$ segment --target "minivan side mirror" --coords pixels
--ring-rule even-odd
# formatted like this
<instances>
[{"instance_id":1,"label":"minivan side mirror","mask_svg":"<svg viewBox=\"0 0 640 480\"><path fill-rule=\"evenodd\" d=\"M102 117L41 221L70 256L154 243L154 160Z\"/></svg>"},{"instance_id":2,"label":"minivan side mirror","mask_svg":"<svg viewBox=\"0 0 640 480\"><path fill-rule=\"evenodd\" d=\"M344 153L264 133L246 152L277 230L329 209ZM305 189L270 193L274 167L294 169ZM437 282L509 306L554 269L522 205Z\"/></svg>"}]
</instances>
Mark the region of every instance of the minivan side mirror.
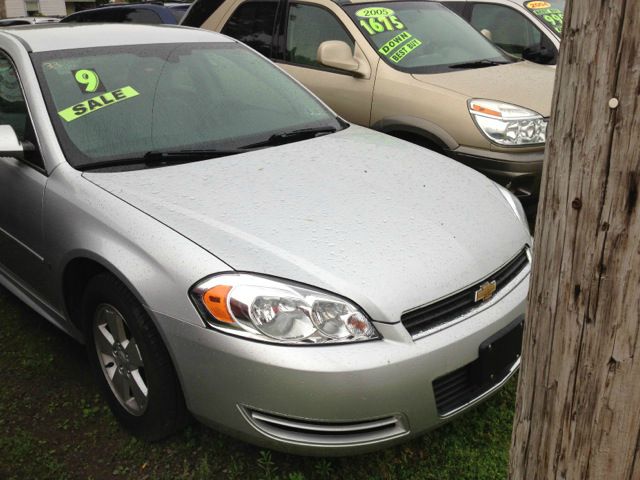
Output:
<instances>
[{"instance_id":1,"label":"minivan side mirror","mask_svg":"<svg viewBox=\"0 0 640 480\"><path fill-rule=\"evenodd\" d=\"M317 61L321 64L330 67L356 74L360 73L360 64L353 54L351 47L344 41L330 40L329 41L325 41L320 44L317 51Z\"/></svg>"},{"instance_id":2,"label":"minivan side mirror","mask_svg":"<svg viewBox=\"0 0 640 480\"><path fill-rule=\"evenodd\" d=\"M537 63L544 64L555 64L557 60L557 50L553 43L544 36L541 43L537 46L524 49L522 56L523 59Z\"/></svg>"},{"instance_id":3,"label":"minivan side mirror","mask_svg":"<svg viewBox=\"0 0 640 480\"><path fill-rule=\"evenodd\" d=\"M13 157L19 159L24 159L24 148L11 125L0 125L0 157Z\"/></svg>"},{"instance_id":4,"label":"minivan side mirror","mask_svg":"<svg viewBox=\"0 0 640 480\"><path fill-rule=\"evenodd\" d=\"M554 64L556 59L555 49L551 50L544 47L538 47L534 48L526 48L522 54L522 59L541 64Z\"/></svg>"}]
</instances>

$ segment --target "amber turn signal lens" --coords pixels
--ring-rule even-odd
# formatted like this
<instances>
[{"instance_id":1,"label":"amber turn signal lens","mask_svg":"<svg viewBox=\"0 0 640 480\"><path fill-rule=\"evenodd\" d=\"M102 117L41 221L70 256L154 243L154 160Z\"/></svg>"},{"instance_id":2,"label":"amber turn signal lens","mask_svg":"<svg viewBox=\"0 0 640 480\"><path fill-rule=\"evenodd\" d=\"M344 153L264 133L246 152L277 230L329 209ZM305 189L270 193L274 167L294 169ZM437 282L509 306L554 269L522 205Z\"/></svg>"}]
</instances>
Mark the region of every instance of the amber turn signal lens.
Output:
<instances>
[{"instance_id":1,"label":"amber turn signal lens","mask_svg":"<svg viewBox=\"0 0 640 480\"><path fill-rule=\"evenodd\" d=\"M502 117L501 113L496 111L476 104L472 104L471 106L472 110L489 115L498 117Z\"/></svg>"},{"instance_id":2,"label":"amber turn signal lens","mask_svg":"<svg viewBox=\"0 0 640 480\"><path fill-rule=\"evenodd\" d=\"M225 285L218 285L204 292L203 297L203 302L209 313L215 317L219 321L227 323L235 323L230 313L227 308L227 297L232 287Z\"/></svg>"}]
</instances>

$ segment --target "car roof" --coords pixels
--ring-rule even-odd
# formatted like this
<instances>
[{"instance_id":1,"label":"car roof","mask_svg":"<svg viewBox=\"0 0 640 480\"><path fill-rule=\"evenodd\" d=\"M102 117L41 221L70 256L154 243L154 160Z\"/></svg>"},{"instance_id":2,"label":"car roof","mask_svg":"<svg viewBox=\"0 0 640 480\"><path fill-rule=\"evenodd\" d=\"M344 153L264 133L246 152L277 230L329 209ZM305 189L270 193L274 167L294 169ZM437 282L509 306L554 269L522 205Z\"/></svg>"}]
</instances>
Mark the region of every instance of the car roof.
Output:
<instances>
[{"instance_id":1,"label":"car roof","mask_svg":"<svg viewBox=\"0 0 640 480\"><path fill-rule=\"evenodd\" d=\"M33 23L40 23L55 22L59 22L61 19L61 17L30 17L33 18Z\"/></svg>"},{"instance_id":2,"label":"car roof","mask_svg":"<svg viewBox=\"0 0 640 480\"><path fill-rule=\"evenodd\" d=\"M15 17L0 19L0 23L1 22L22 21L30 23L40 23L53 22L57 22L61 19L57 17L38 17L28 16L26 17Z\"/></svg>"},{"instance_id":3,"label":"car roof","mask_svg":"<svg viewBox=\"0 0 640 480\"><path fill-rule=\"evenodd\" d=\"M219 8L224 4L226 0L194 0L186 14L179 23L180 25L194 27L199 27ZM350 5L365 3L394 2L405 1L436 1L434 0L331 0L336 4L342 7Z\"/></svg>"},{"instance_id":4,"label":"car roof","mask_svg":"<svg viewBox=\"0 0 640 480\"><path fill-rule=\"evenodd\" d=\"M406 1L419 2L440 3L440 0L331 0L335 3L341 6L355 5L359 4L368 3L393 3Z\"/></svg>"},{"instance_id":5,"label":"car roof","mask_svg":"<svg viewBox=\"0 0 640 480\"><path fill-rule=\"evenodd\" d=\"M28 51L37 52L84 48L146 44L197 42L236 42L223 35L201 29L188 28L170 25L119 24L117 23L93 24L53 23L44 25L32 26L21 26L2 31L2 35L17 37Z\"/></svg>"},{"instance_id":6,"label":"car roof","mask_svg":"<svg viewBox=\"0 0 640 480\"><path fill-rule=\"evenodd\" d=\"M82 10L73 14L83 13L89 11L94 11L98 10L102 11L110 9L131 8L131 7L140 8L144 8L152 10L163 10L168 7L163 4L153 3L139 2L141 3L124 3L110 4L110 3L99 5L95 9Z\"/></svg>"},{"instance_id":7,"label":"car roof","mask_svg":"<svg viewBox=\"0 0 640 480\"><path fill-rule=\"evenodd\" d=\"M483 3L507 4L524 4L526 0L521 0L523 1L517 0L484 0ZM475 0L437 0L444 3L461 2L459 1L466 2L472 2Z\"/></svg>"}]
</instances>

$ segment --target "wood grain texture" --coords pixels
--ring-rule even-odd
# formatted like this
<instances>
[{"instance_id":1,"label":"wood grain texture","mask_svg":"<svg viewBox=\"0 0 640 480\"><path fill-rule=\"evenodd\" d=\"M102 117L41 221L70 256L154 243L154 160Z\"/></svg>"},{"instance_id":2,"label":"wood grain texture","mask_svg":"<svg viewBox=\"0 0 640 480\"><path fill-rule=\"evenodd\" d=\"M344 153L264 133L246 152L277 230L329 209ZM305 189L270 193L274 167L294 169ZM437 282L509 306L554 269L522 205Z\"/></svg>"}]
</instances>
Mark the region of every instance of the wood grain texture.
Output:
<instances>
[{"instance_id":1,"label":"wood grain texture","mask_svg":"<svg viewBox=\"0 0 640 480\"><path fill-rule=\"evenodd\" d=\"M514 479L640 479L640 338L640 206L638 196L640 183L640 0L567 0L565 31L555 85L554 106L545 163L534 250L534 263L511 449L510 477ZM620 106L611 109L609 101L617 98Z\"/></svg>"}]
</instances>

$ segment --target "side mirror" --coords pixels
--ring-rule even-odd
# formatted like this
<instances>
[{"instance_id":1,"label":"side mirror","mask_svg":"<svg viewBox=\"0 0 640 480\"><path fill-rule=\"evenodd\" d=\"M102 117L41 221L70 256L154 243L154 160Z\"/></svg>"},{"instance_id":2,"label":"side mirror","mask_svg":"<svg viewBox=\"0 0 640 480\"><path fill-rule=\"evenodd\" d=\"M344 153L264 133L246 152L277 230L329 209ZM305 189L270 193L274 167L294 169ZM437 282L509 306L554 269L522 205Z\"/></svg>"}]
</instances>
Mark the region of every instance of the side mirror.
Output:
<instances>
[{"instance_id":1,"label":"side mirror","mask_svg":"<svg viewBox=\"0 0 640 480\"><path fill-rule=\"evenodd\" d=\"M24 159L24 147L20 142L12 126L10 125L0 125L0 157L12 157L20 159Z\"/></svg>"},{"instance_id":2,"label":"side mirror","mask_svg":"<svg viewBox=\"0 0 640 480\"><path fill-rule=\"evenodd\" d=\"M481 28L480 33L490 41L494 41L492 39L492 33L490 30L486 29L482 29Z\"/></svg>"},{"instance_id":3,"label":"side mirror","mask_svg":"<svg viewBox=\"0 0 640 480\"><path fill-rule=\"evenodd\" d=\"M360 64L354 57L352 50L345 41L331 40L329 41L325 41L320 44L317 51L317 60L320 64L341 70L354 73L358 73L360 68Z\"/></svg>"},{"instance_id":4,"label":"side mirror","mask_svg":"<svg viewBox=\"0 0 640 480\"><path fill-rule=\"evenodd\" d=\"M555 64L556 60L556 54L555 47L552 46L551 49L547 48L543 46L532 48L531 47L524 49L522 55L522 59L541 64Z\"/></svg>"},{"instance_id":5,"label":"side mirror","mask_svg":"<svg viewBox=\"0 0 640 480\"><path fill-rule=\"evenodd\" d=\"M538 45L524 49L522 56L523 59L542 64L556 64L558 52L555 46L547 37L543 37L539 45Z\"/></svg>"}]
</instances>

